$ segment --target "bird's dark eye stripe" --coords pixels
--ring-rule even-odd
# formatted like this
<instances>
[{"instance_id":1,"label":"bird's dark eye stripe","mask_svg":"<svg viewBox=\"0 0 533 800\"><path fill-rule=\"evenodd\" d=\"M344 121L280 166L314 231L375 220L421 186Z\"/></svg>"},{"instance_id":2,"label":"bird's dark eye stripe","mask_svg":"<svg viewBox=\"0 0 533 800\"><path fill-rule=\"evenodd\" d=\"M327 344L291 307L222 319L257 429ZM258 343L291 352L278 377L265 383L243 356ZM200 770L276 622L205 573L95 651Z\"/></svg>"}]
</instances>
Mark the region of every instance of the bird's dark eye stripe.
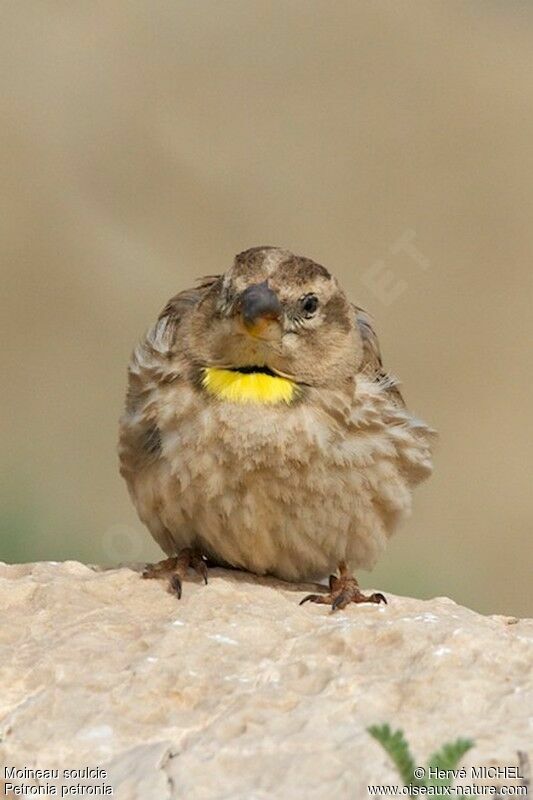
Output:
<instances>
[{"instance_id":1,"label":"bird's dark eye stripe","mask_svg":"<svg viewBox=\"0 0 533 800\"><path fill-rule=\"evenodd\" d=\"M319 302L317 296L313 294L309 294L301 298L301 306L304 312L308 314L312 314L316 311Z\"/></svg>"}]
</instances>

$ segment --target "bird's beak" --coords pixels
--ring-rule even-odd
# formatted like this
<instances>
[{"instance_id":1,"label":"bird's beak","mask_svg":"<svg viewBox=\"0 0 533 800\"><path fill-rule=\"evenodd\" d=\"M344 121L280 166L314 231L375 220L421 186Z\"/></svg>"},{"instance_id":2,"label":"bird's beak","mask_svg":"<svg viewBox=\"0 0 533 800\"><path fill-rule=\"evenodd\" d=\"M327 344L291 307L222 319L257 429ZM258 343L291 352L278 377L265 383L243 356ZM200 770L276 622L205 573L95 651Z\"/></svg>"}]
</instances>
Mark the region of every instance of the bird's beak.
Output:
<instances>
[{"instance_id":1,"label":"bird's beak","mask_svg":"<svg viewBox=\"0 0 533 800\"><path fill-rule=\"evenodd\" d=\"M279 338L281 330L282 307L276 293L268 285L266 281L250 286L241 294L241 318L246 331L254 337L265 339Z\"/></svg>"}]
</instances>

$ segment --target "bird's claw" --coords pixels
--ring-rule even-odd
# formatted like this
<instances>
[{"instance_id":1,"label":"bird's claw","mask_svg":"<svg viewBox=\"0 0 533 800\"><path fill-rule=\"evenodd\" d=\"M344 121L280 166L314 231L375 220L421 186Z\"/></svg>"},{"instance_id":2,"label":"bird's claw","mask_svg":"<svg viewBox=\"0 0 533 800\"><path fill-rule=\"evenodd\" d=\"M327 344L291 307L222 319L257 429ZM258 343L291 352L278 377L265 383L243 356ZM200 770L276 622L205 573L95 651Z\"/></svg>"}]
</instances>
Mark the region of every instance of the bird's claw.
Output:
<instances>
[{"instance_id":1,"label":"bird's claw","mask_svg":"<svg viewBox=\"0 0 533 800\"><path fill-rule=\"evenodd\" d=\"M320 604L329 604L330 600L328 595L310 594L301 600L299 604L300 606L307 602L312 602Z\"/></svg>"},{"instance_id":2,"label":"bird's claw","mask_svg":"<svg viewBox=\"0 0 533 800\"><path fill-rule=\"evenodd\" d=\"M170 593L175 594L178 599L181 599L182 593L182 581L179 575L175 574L170 577L169 582L168 588Z\"/></svg>"}]
</instances>

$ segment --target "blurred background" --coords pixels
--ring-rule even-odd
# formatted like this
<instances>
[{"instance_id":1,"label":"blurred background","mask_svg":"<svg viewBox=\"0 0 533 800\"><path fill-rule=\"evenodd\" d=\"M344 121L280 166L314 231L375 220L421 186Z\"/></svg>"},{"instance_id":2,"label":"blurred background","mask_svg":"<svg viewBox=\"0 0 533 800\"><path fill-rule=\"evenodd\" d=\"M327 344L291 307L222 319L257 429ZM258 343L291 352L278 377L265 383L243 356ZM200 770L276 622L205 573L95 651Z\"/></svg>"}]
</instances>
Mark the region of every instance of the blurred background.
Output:
<instances>
[{"instance_id":1,"label":"blurred background","mask_svg":"<svg viewBox=\"0 0 533 800\"><path fill-rule=\"evenodd\" d=\"M3 2L0 36L1 181L0 204L2 367L1 530L0 559L14 561L77 559L105 564L159 558L159 551L138 521L117 470L116 439L125 386L125 369L133 345L172 294L189 286L195 277L225 270L236 252L258 244L282 245L323 263L338 275L353 300L374 315L388 369L400 375L409 406L441 432L434 478L417 491L413 517L396 536L374 574L360 576L366 586L423 597L447 595L480 611L522 615L533 612L531 569L531 388L533 204L533 6L522 2L398 2L326 0L137 0L85 3Z\"/></svg>"}]
</instances>

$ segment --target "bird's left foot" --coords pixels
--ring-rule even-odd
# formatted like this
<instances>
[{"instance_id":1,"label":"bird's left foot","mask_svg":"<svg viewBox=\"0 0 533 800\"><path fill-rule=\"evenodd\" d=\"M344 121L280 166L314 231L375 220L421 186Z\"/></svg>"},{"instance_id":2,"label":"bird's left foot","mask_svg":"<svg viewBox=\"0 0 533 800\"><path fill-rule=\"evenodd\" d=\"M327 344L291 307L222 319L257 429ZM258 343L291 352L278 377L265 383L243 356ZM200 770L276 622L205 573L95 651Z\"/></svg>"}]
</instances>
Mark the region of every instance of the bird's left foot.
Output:
<instances>
[{"instance_id":1,"label":"bird's left foot","mask_svg":"<svg viewBox=\"0 0 533 800\"><path fill-rule=\"evenodd\" d=\"M143 579L160 578L167 578L169 591L174 594L180 599L182 595L182 583L190 568L194 569L196 573L202 577L206 585L208 581L207 574L207 564L200 554L191 548L185 548L180 551L176 557L171 557L155 564L148 564L142 574Z\"/></svg>"},{"instance_id":2,"label":"bird's left foot","mask_svg":"<svg viewBox=\"0 0 533 800\"><path fill-rule=\"evenodd\" d=\"M330 575L329 580L329 593L323 594L310 594L303 598L299 605L309 602L331 605L332 611L343 609L351 603L372 603L376 604L383 603L388 604L384 595L380 593L373 593L370 595L366 595L361 592L357 581L355 577L349 574L345 562L339 563L339 576L334 575Z\"/></svg>"}]
</instances>

